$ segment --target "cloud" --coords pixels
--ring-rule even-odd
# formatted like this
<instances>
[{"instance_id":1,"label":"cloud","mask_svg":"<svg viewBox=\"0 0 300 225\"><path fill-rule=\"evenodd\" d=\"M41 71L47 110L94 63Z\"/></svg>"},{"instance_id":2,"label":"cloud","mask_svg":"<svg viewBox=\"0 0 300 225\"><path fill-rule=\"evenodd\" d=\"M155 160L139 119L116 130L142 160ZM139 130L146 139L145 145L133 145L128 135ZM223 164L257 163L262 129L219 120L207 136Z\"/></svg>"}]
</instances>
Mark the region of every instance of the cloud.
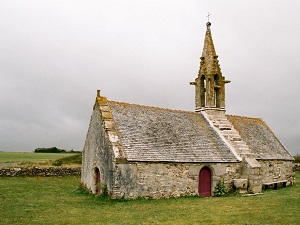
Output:
<instances>
[{"instance_id":1,"label":"cloud","mask_svg":"<svg viewBox=\"0 0 300 225\"><path fill-rule=\"evenodd\" d=\"M226 101L228 113L248 116L261 117L266 121L286 147L294 154L298 152L298 136L300 129L298 115L300 110L297 101L300 96L300 92L297 86L299 79L298 73L300 69L298 61L300 52L297 42L300 36L298 29L300 18L298 14L299 3L292 1L281 2L277 1L234 1L226 2L217 0L211 1L161 1L151 0L137 1L105 0L100 2L90 1L38 1L30 0L25 2L1 1L0 6L0 125L0 150L31 151L38 147L54 146L79 150L83 148L84 142L97 89L101 89L102 94L113 100L185 110L194 110L194 88L188 85L197 75L206 26L207 12L211 12L212 32L223 75L232 82L226 86Z\"/></svg>"}]
</instances>

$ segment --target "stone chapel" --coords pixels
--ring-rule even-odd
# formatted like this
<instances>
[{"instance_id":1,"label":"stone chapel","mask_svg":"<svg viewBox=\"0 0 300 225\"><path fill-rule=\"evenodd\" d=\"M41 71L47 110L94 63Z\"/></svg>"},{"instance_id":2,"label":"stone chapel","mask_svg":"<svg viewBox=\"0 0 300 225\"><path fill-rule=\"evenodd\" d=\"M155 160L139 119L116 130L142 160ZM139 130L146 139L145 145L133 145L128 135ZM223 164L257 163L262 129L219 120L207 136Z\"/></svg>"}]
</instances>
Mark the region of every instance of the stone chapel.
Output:
<instances>
[{"instance_id":1,"label":"stone chapel","mask_svg":"<svg viewBox=\"0 0 300 225\"><path fill-rule=\"evenodd\" d=\"M122 198L129 199L141 197L154 199L185 196L212 196L217 183L221 181L229 188L258 193L266 186L288 185L294 183L294 175L292 167L293 158L272 131L262 119L225 114L225 84L230 82L222 75L217 55L214 46L211 31L211 23L208 21L198 76L191 84L195 86L195 112L169 109L112 101L102 96L98 90L83 151L82 174L81 182L95 194L100 194L105 184L109 197L117 199Z\"/></svg>"}]
</instances>

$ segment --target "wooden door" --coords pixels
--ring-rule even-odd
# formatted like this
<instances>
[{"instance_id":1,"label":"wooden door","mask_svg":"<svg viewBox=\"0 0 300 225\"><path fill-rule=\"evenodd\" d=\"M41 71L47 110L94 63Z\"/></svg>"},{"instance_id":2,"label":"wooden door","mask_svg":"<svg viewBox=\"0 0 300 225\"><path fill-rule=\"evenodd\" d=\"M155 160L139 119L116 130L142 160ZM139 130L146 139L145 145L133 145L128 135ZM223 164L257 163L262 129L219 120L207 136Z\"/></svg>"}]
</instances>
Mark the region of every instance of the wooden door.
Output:
<instances>
[{"instance_id":1,"label":"wooden door","mask_svg":"<svg viewBox=\"0 0 300 225\"><path fill-rule=\"evenodd\" d=\"M204 167L200 170L199 175L199 180L198 189L199 195L204 197L211 196L211 172L209 168L208 167Z\"/></svg>"},{"instance_id":2,"label":"wooden door","mask_svg":"<svg viewBox=\"0 0 300 225\"><path fill-rule=\"evenodd\" d=\"M101 180L101 176L100 171L97 167L95 173L96 171L96 193L97 195L101 194L101 186L100 188Z\"/></svg>"}]
</instances>

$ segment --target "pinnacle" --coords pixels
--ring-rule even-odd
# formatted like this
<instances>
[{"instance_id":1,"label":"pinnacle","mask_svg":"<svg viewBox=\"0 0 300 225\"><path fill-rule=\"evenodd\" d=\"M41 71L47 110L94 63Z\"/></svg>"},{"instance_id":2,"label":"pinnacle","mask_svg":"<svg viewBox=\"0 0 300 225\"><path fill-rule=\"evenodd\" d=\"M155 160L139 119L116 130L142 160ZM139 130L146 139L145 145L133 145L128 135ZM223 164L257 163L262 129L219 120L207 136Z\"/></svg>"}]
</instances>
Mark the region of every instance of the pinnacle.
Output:
<instances>
[{"instance_id":1,"label":"pinnacle","mask_svg":"<svg viewBox=\"0 0 300 225\"><path fill-rule=\"evenodd\" d=\"M207 28L205 36L204 45L202 55L205 59L208 75L209 74L212 72L214 65L214 57L217 56L214 46L211 32L210 28L211 24L210 22L207 22Z\"/></svg>"}]
</instances>

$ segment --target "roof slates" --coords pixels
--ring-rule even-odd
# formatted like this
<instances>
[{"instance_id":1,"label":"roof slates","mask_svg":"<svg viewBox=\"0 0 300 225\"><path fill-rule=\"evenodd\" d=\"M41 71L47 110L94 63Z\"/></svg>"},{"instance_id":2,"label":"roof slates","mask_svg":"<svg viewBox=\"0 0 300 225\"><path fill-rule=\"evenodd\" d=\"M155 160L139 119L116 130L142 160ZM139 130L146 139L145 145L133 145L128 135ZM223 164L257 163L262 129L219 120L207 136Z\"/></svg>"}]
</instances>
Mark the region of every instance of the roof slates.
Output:
<instances>
[{"instance_id":1,"label":"roof slates","mask_svg":"<svg viewBox=\"0 0 300 225\"><path fill-rule=\"evenodd\" d=\"M201 114L191 112L158 108L154 107L144 106L132 104L109 101L109 105L118 131L122 139L122 144L128 161L171 161L178 162L236 162L238 161L227 146L209 125Z\"/></svg>"}]
</instances>

